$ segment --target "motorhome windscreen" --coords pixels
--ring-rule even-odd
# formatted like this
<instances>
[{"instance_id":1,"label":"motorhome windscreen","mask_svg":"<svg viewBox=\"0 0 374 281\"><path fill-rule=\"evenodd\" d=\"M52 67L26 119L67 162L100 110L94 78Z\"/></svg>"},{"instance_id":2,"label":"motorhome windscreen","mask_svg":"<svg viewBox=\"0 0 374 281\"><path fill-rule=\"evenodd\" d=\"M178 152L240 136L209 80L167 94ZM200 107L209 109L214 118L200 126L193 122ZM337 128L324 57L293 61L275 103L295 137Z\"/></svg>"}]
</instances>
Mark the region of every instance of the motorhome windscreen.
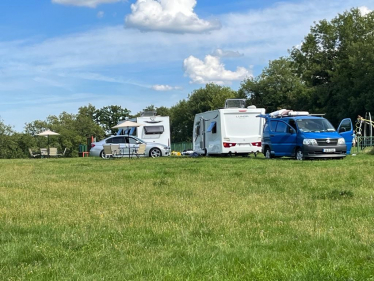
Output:
<instances>
[{"instance_id":1,"label":"motorhome windscreen","mask_svg":"<svg viewBox=\"0 0 374 281\"><path fill-rule=\"evenodd\" d=\"M305 132L332 132L336 130L333 126L327 119L322 118L320 119L298 119L297 118L296 123L300 131Z\"/></svg>"},{"instance_id":2,"label":"motorhome windscreen","mask_svg":"<svg viewBox=\"0 0 374 281\"><path fill-rule=\"evenodd\" d=\"M164 126L144 126L145 135L146 134L162 134L164 131Z\"/></svg>"}]
</instances>

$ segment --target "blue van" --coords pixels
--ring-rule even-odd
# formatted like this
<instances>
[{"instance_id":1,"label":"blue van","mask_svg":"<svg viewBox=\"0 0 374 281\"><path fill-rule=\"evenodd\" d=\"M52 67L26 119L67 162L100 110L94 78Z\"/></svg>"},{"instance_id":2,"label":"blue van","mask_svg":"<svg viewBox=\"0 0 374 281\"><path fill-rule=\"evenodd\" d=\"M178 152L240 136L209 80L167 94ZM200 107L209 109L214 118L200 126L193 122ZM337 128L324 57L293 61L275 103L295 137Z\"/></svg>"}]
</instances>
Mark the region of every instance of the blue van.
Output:
<instances>
[{"instance_id":1,"label":"blue van","mask_svg":"<svg viewBox=\"0 0 374 281\"><path fill-rule=\"evenodd\" d=\"M298 160L310 158L344 158L351 151L353 136L353 126L350 118L342 120L337 131L328 120L320 116L304 115L273 117L270 115L259 115L258 117L265 118L266 122L264 126L262 140L262 151L266 158L280 157L285 156L290 157L294 157Z\"/></svg>"}]
</instances>

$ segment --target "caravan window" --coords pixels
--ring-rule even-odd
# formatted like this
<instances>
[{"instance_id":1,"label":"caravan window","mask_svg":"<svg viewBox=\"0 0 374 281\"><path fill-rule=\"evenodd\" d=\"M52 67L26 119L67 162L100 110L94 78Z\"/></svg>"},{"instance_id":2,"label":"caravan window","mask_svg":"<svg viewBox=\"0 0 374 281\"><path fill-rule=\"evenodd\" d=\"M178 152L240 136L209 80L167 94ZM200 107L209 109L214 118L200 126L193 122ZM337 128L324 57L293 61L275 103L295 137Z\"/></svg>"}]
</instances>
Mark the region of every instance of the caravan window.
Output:
<instances>
[{"instance_id":1,"label":"caravan window","mask_svg":"<svg viewBox=\"0 0 374 281\"><path fill-rule=\"evenodd\" d=\"M136 135L136 127L132 127L129 133L131 135Z\"/></svg>"},{"instance_id":2,"label":"caravan window","mask_svg":"<svg viewBox=\"0 0 374 281\"><path fill-rule=\"evenodd\" d=\"M162 134L164 131L164 126L144 126L145 135L146 134Z\"/></svg>"},{"instance_id":3,"label":"caravan window","mask_svg":"<svg viewBox=\"0 0 374 281\"><path fill-rule=\"evenodd\" d=\"M200 135L200 122L197 122L196 125L195 129L195 133L196 135Z\"/></svg>"},{"instance_id":4,"label":"caravan window","mask_svg":"<svg viewBox=\"0 0 374 281\"><path fill-rule=\"evenodd\" d=\"M211 122L210 126L208 127L207 132L209 132L216 133L217 129L216 131L216 121L212 121L214 122Z\"/></svg>"}]
</instances>

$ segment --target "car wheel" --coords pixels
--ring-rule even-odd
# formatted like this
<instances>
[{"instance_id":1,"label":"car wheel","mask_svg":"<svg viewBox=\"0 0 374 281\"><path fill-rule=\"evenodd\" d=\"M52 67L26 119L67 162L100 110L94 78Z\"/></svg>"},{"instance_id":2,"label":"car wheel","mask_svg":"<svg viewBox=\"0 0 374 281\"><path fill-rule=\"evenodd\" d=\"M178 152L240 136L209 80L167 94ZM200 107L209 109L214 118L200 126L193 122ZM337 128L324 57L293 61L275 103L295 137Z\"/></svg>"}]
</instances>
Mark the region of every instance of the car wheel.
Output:
<instances>
[{"instance_id":1,"label":"car wheel","mask_svg":"<svg viewBox=\"0 0 374 281\"><path fill-rule=\"evenodd\" d=\"M100 153L100 157L104 159L106 158L106 156L104 152L104 151L103 149Z\"/></svg>"},{"instance_id":2,"label":"car wheel","mask_svg":"<svg viewBox=\"0 0 374 281\"><path fill-rule=\"evenodd\" d=\"M152 148L149 153L149 156L153 158L159 157L162 156L161 151L160 149L156 148Z\"/></svg>"},{"instance_id":3,"label":"car wheel","mask_svg":"<svg viewBox=\"0 0 374 281\"><path fill-rule=\"evenodd\" d=\"M301 161L305 159L303 152L300 148L297 148L296 153L296 160L297 160Z\"/></svg>"},{"instance_id":4,"label":"car wheel","mask_svg":"<svg viewBox=\"0 0 374 281\"><path fill-rule=\"evenodd\" d=\"M265 149L264 156L265 154L265 158L270 159L272 158L271 151L269 147L266 147Z\"/></svg>"}]
</instances>

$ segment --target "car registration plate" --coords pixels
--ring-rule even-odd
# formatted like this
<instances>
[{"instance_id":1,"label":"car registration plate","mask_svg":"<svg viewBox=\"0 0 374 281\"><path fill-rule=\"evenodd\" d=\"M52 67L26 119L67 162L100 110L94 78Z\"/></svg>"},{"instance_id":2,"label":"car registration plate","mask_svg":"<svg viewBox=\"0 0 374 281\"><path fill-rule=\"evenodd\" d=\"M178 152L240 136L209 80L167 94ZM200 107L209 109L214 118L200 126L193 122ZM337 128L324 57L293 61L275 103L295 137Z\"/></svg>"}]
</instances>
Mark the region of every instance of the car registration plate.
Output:
<instances>
[{"instance_id":1,"label":"car registration plate","mask_svg":"<svg viewBox=\"0 0 374 281\"><path fill-rule=\"evenodd\" d=\"M336 151L335 148L330 148L328 149L323 149L323 152L328 153L335 152Z\"/></svg>"}]
</instances>

